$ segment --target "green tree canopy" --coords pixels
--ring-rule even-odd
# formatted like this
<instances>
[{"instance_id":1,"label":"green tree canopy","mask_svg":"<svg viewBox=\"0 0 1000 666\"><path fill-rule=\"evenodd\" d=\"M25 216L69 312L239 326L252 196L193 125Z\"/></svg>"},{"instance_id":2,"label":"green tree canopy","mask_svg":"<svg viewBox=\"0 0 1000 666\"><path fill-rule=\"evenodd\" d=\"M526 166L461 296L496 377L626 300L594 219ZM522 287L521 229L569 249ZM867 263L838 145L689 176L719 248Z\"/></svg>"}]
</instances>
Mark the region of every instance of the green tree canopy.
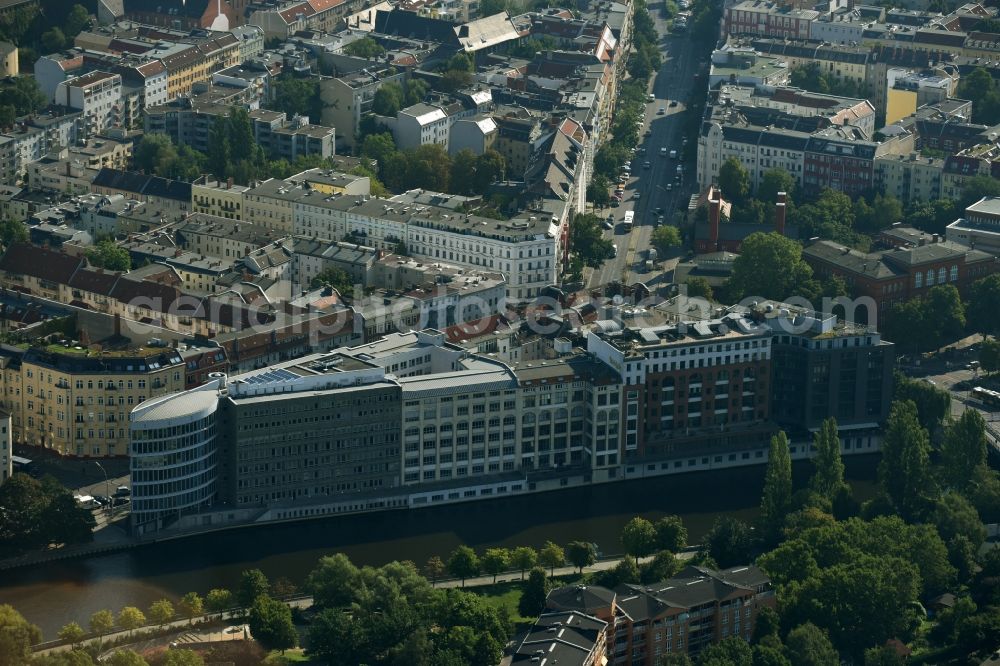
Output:
<instances>
[{"instance_id":1,"label":"green tree canopy","mask_svg":"<svg viewBox=\"0 0 1000 666\"><path fill-rule=\"evenodd\" d=\"M839 666L840 662L839 656L831 643L829 638L825 632L814 624L808 622L797 627L790 632L787 639L787 648L790 659L795 666Z\"/></svg>"},{"instance_id":2,"label":"green tree canopy","mask_svg":"<svg viewBox=\"0 0 1000 666\"><path fill-rule=\"evenodd\" d=\"M291 609L285 604L266 595L262 594L256 598L249 610L248 623L252 636L267 649L283 651L296 646L298 642L298 636L292 620Z\"/></svg>"},{"instance_id":3,"label":"green tree canopy","mask_svg":"<svg viewBox=\"0 0 1000 666\"><path fill-rule=\"evenodd\" d=\"M740 204L744 202L749 192L749 173L737 157L728 157L719 170L718 181L723 197L728 200Z\"/></svg>"},{"instance_id":4,"label":"green tree canopy","mask_svg":"<svg viewBox=\"0 0 1000 666\"><path fill-rule=\"evenodd\" d=\"M659 252L661 256L665 255L675 248L681 245L681 236L679 230L675 227L664 224L655 229L651 235L650 240L650 244Z\"/></svg>"},{"instance_id":5,"label":"green tree canopy","mask_svg":"<svg viewBox=\"0 0 1000 666\"><path fill-rule=\"evenodd\" d=\"M268 580L264 573L259 569L250 569L242 572L239 586L237 594L237 600L241 607L245 608L249 608L259 596L269 594L270 590L270 585Z\"/></svg>"},{"instance_id":6,"label":"green tree canopy","mask_svg":"<svg viewBox=\"0 0 1000 666\"><path fill-rule=\"evenodd\" d=\"M794 295L808 296L815 293L815 285L810 267L802 258L800 245L787 237L774 233L758 233L750 234L743 242L740 255L735 261L733 272L728 283L729 295L735 300L751 296L767 299L783 300Z\"/></svg>"},{"instance_id":7,"label":"green tree canopy","mask_svg":"<svg viewBox=\"0 0 1000 666\"><path fill-rule=\"evenodd\" d=\"M973 409L965 409L958 420L947 426L941 446L941 454L939 468L942 482L945 486L962 491L968 489L976 477L976 472L986 467L987 455L986 424L980 412Z\"/></svg>"},{"instance_id":8,"label":"green tree canopy","mask_svg":"<svg viewBox=\"0 0 1000 666\"><path fill-rule=\"evenodd\" d=\"M402 107L404 100L404 94L401 86L397 83L391 81L382 84L376 92L373 99L372 110L379 115L391 117L395 117Z\"/></svg>"},{"instance_id":9,"label":"green tree canopy","mask_svg":"<svg viewBox=\"0 0 1000 666\"><path fill-rule=\"evenodd\" d=\"M909 520L914 520L925 515L938 490L930 468L930 445L927 431L920 426L915 403L895 401L891 408L883 440L882 457L878 470L879 483L888 498L900 515Z\"/></svg>"},{"instance_id":10,"label":"green tree canopy","mask_svg":"<svg viewBox=\"0 0 1000 666\"><path fill-rule=\"evenodd\" d=\"M461 579L464 588L465 579L475 576L479 573L481 566L479 559L473 550L466 546L458 546L452 553L447 563L449 572L454 576Z\"/></svg>"},{"instance_id":11,"label":"green tree canopy","mask_svg":"<svg viewBox=\"0 0 1000 666\"><path fill-rule=\"evenodd\" d=\"M108 240L102 240L87 251L86 256L88 261L92 266L104 268L115 271L128 271L131 267L131 259L127 250L117 245L114 241Z\"/></svg>"},{"instance_id":12,"label":"green tree canopy","mask_svg":"<svg viewBox=\"0 0 1000 666\"><path fill-rule=\"evenodd\" d=\"M162 599L153 602L148 609L147 616L152 623L158 625L163 625L169 622L173 619L175 612L172 603L167 599Z\"/></svg>"},{"instance_id":13,"label":"green tree canopy","mask_svg":"<svg viewBox=\"0 0 1000 666\"><path fill-rule=\"evenodd\" d=\"M118 615L117 621L117 625L123 629L128 631L130 635L134 630L143 626L146 624L146 618L142 611L135 607L128 606L121 609Z\"/></svg>"},{"instance_id":14,"label":"green tree canopy","mask_svg":"<svg viewBox=\"0 0 1000 666\"><path fill-rule=\"evenodd\" d=\"M554 575L554 568L564 566L566 559L564 549L551 541L547 541L539 551L539 564L550 569L550 575Z\"/></svg>"},{"instance_id":15,"label":"green tree canopy","mask_svg":"<svg viewBox=\"0 0 1000 666\"><path fill-rule=\"evenodd\" d=\"M571 251L583 260L587 266L595 268L600 267L605 260L611 258L613 251L613 245L611 241L605 239L601 230L599 218L595 215L580 213L574 217L569 230L570 237L569 242Z\"/></svg>"},{"instance_id":16,"label":"green tree canopy","mask_svg":"<svg viewBox=\"0 0 1000 666\"><path fill-rule=\"evenodd\" d=\"M766 537L770 542L777 541L791 507L792 497L792 471L789 444L787 437L783 431L771 438L768 461L761 503L760 522Z\"/></svg>"},{"instance_id":17,"label":"green tree canopy","mask_svg":"<svg viewBox=\"0 0 1000 666\"><path fill-rule=\"evenodd\" d=\"M688 532L681 518L675 515L668 515L656 521L653 525L656 535L656 548L660 550L667 550L675 553L680 551L687 547L688 536Z\"/></svg>"},{"instance_id":18,"label":"green tree canopy","mask_svg":"<svg viewBox=\"0 0 1000 666\"><path fill-rule=\"evenodd\" d=\"M384 54L385 50L380 44L370 37L366 37L357 40L346 45L343 50L345 54L370 60L374 59Z\"/></svg>"},{"instance_id":19,"label":"green tree canopy","mask_svg":"<svg viewBox=\"0 0 1000 666\"><path fill-rule=\"evenodd\" d=\"M529 617L535 617L541 613L544 608L549 588L548 580L544 570L540 568L533 568L530 572L519 603L519 612L522 616Z\"/></svg>"},{"instance_id":20,"label":"green tree canopy","mask_svg":"<svg viewBox=\"0 0 1000 666\"><path fill-rule=\"evenodd\" d=\"M511 554L511 565L520 571L522 580L524 579L525 572L535 567L538 559L538 553L532 548L528 546L521 546L514 549Z\"/></svg>"},{"instance_id":21,"label":"green tree canopy","mask_svg":"<svg viewBox=\"0 0 1000 666\"><path fill-rule=\"evenodd\" d=\"M653 524L646 519L639 517L633 517L623 528L620 539L626 554L633 556L638 564L638 559L652 554L656 550L657 540L657 531Z\"/></svg>"},{"instance_id":22,"label":"green tree canopy","mask_svg":"<svg viewBox=\"0 0 1000 666\"><path fill-rule=\"evenodd\" d=\"M581 541L575 541L568 543L565 549L567 560L582 573L582 569L595 563L597 558L596 548L593 543Z\"/></svg>"},{"instance_id":23,"label":"green tree canopy","mask_svg":"<svg viewBox=\"0 0 1000 666\"><path fill-rule=\"evenodd\" d=\"M812 460L814 469L811 485L813 491L831 500L847 486L844 480L844 466L841 456L841 444L836 420L831 417L825 420L814 438L816 453Z\"/></svg>"},{"instance_id":24,"label":"green tree canopy","mask_svg":"<svg viewBox=\"0 0 1000 666\"><path fill-rule=\"evenodd\" d=\"M510 566L510 552L507 548L495 547L486 550L480 560L481 567L484 572L493 576L493 582L496 583L496 576L501 573L507 571Z\"/></svg>"}]
</instances>

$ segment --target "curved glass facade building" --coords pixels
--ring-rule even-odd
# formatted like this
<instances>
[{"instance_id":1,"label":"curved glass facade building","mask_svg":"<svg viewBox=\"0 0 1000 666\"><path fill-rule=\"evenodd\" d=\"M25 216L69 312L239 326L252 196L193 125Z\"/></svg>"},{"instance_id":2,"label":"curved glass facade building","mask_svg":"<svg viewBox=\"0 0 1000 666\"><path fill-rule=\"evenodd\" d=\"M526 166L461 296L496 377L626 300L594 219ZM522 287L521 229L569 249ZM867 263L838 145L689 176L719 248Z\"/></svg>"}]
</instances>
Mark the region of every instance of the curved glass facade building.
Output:
<instances>
[{"instance_id":1,"label":"curved glass facade building","mask_svg":"<svg viewBox=\"0 0 1000 666\"><path fill-rule=\"evenodd\" d=\"M138 535L158 530L170 525L185 513L194 513L209 507L215 502L217 493L218 438L216 413L219 405L219 393L226 385L226 376L221 374L211 376L210 381L201 387L147 401L137 407L130 415L130 441L133 531Z\"/></svg>"}]
</instances>

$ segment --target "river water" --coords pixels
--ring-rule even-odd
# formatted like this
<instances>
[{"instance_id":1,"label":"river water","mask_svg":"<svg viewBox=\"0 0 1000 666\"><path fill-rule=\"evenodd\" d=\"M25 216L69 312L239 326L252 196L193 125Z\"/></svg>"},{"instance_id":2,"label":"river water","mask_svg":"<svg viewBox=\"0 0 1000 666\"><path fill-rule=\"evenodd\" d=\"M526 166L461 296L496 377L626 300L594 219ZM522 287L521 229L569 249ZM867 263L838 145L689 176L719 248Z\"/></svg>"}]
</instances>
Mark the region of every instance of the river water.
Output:
<instances>
[{"instance_id":1,"label":"river water","mask_svg":"<svg viewBox=\"0 0 1000 666\"><path fill-rule=\"evenodd\" d=\"M668 513L682 516L693 544L698 542L718 515L726 514L747 520L755 518L765 470L760 466L662 477L446 507L342 517L237 530L152 545L121 553L4 572L0 580L0 603L12 604L30 621L41 626L46 639L52 639L60 627L73 619L84 626L92 613L103 608L116 612L127 604L145 609L152 601L166 597L176 599L190 590L203 594L212 587L235 587L242 570L257 567L273 578L284 576L299 585L321 556L342 551L356 563L376 565L407 558L422 566L432 554L444 557L460 543L480 549L489 546L542 545L547 539L563 544L573 540L594 541L606 555L620 552L618 537L625 522L637 514L654 520ZM845 458L848 477L860 498L870 497L877 456ZM795 463L797 483L809 473L808 463Z\"/></svg>"}]
</instances>

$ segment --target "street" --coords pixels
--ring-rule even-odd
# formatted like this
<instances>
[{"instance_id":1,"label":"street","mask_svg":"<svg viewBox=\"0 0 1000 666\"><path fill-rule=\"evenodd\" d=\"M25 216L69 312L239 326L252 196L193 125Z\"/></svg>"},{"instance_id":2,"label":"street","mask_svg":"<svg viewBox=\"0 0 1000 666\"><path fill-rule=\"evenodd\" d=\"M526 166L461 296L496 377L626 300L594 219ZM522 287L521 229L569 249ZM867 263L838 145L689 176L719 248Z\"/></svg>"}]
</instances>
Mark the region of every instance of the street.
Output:
<instances>
[{"instance_id":1,"label":"street","mask_svg":"<svg viewBox=\"0 0 1000 666\"><path fill-rule=\"evenodd\" d=\"M600 209L595 212L603 218L612 213L615 219L614 229L605 232L605 236L617 246L617 256L605 262L603 266L589 274L588 287L593 288L624 279L628 285L640 281L650 286L663 284L664 276L670 273L677 262L677 257L660 257L652 272L645 272L643 267L657 219L656 209L662 207L665 224L671 224L679 203L688 201L691 191L688 183L692 181L692 165L686 163L681 185L675 183L676 169L680 161L660 154L661 148L681 152L686 104L692 90L696 63L693 43L686 34L674 35L669 33L667 23L658 12L651 12L660 36L663 65L653 80L649 92L655 96L655 101L647 102L639 149L631 160L632 176L626 185L622 204L617 208ZM635 210L635 227L627 236L622 229L622 221L627 210ZM643 136L648 127L651 136ZM662 116L658 112L660 108L666 109ZM639 201L635 199L636 191L640 193ZM650 165L648 169L643 166L648 161Z\"/></svg>"}]
</instances>

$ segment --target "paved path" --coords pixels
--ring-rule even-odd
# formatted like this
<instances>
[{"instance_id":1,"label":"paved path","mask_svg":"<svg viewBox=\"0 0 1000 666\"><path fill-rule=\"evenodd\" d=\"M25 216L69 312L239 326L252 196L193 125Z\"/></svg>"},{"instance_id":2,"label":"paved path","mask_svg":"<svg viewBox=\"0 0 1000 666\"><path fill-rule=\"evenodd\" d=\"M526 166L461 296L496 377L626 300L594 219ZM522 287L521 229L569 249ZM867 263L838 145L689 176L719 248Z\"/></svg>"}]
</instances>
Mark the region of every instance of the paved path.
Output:
<instances>
[{"instance_id":1,"label":"paved path","mask_svg":"<svg viewBox=\"0 0 1000 666\"><path fill-rule=\"evenodd\" d=\"M148 626L134 632L116 631L103 636L84 639L77 645L91 645L104 644L124 638L132 637L136 638L135 644L153 642L160 644L166 642L194 642L192 636L204 635L218 637L212 640L228 640L234 636L224 631L219 632L202 629L196 625L203 623L239 619L234 625L243 626L241 611L234 610L221 613L213 613L194 618L194 627L190 619L179 619L163 625L161 634L154 638L142 634L143 630L147 631L155 627ZM471 588L494 585L493 575L487 575L467 579L463 582L457 579L448 579L437 582L434 586L442 588ZM613 568L622 561L622 557L602 560L583 569L583 573L593 573ZM53 646L51 642L36 647L35 655L42 655L68 651L75 647L67 644ZM312 597L300 597L286 602L290 607L303 609L311 607L313 603ZM521 581L520 571L497 575L496 583ZM555 576L568 576L578 573L576 566L555 567ZM676 556L682 560L687 560L694 556L694 551L685 551ZM76 621L82 626L86 626L87 618L80 618ZM177 629L176 633L171 635L168 629ZM651 558L640 558L641 564Z\"/></svg>"}]
</instances>

